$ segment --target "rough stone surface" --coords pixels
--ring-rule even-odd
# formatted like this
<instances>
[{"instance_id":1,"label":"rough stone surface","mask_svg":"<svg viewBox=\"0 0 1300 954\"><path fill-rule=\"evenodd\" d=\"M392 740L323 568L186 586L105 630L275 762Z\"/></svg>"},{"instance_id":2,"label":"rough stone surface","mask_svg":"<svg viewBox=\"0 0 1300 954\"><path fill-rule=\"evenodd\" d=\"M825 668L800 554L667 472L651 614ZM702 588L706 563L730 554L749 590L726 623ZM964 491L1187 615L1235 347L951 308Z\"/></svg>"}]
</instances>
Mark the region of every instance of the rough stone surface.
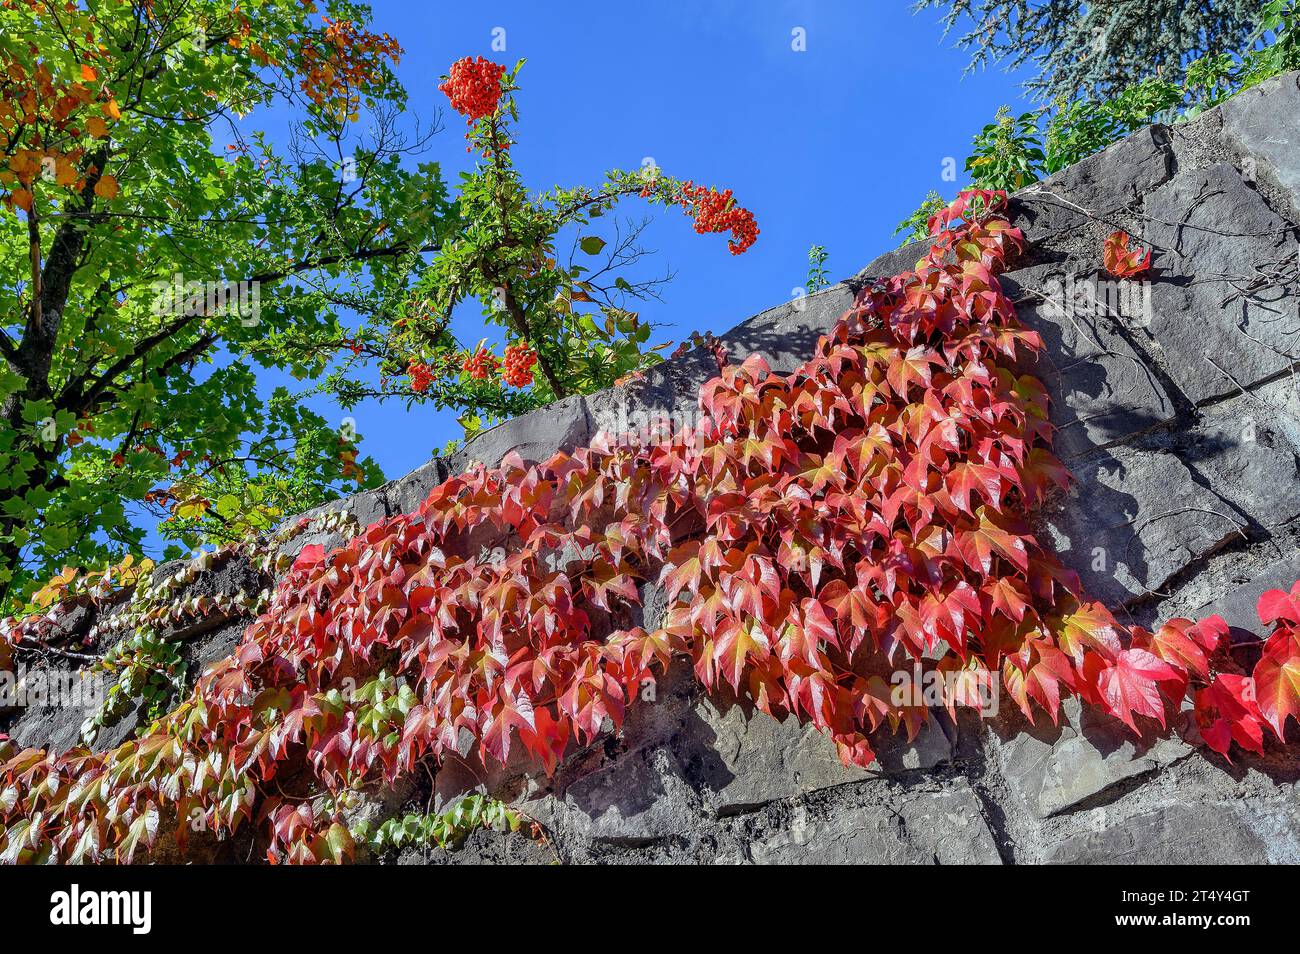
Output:
<instances>
[{"instance_id":1,"label":"rough stone surface","mask_svg":"<svg viewBox=\"0 0 1300 954\"><path fill-rule=\"evenodd\" d=\"M1193 470L1203 476L1220 495L1267 528L1283 525L1300 516L1300 476L1297 472L1297 450L1272 408L1247 395L1212 409L1198 425L1173 435L1172 443L1179 457Z\"/></svg>"},{"instance_id":2,"label":"rough stone surface","mask_svg":"<svg viewBox=\"0 0 1300 954\"><path fill-rule=\"evenodd\" d=\"M821 335L833 328L838 319L853 303L853 293L847 284L838 284L761 313L742 323L721 337L721 342L736 359L755 353L762 355L775 372L789 373L808 359Z\"/></svg>"},{"instance_id":3,"label":"rough stone surface","mask_svg":"<svg viewBox=\"0 0 1300 954\"><path fill-rule=\"evenodd\" d=\"M1265 592L1272 589L1290 590L1300 576L1300 554L1289 558L1276 561L1249 578L1233 586L1231 590L1219 598L1205 602L1198 611L1198 616L1219 615L1224 619L1234 637L1243 641L1253 639L1261 627L1257 608L1259 597Z\"/></svg>"},{"instance_id":4,"label":"rough stone surface","mask_svg":"<svg viewBox=\"0 0 1300 954\"><path fill-rule=\"evenodd\" d=\"M1172 577L1234 538L1243 536L1245 522L1220 496L1196 483L1185 465L1171 454L1129 447L1115 447L1071 463L1076 482L1065 502L1043 516L1053 546L1067 565L1079 573L1086 592L1112 606L1118 606L1161 590Z\"/></svg>"},{"instance_id":5,"label":"rough stone surface","mask_svg":"<svg viewBox=\"0 0 1300 954\"><path fill-rule=\"evenodd\" d=\"M1080 705L1075 698L1062 703L1061 725L1055 728L1048 723L1032 729L1016 723L1016 733L1001 741L995 732L992 736L1001 772L1032 816L1042 819L1077 806L1128 779L1154 772L1193 751L1188 744L1176 737L1136 741L1130 731L1119 722Z\"/></svg>"},{"instance_id":6,"label":"rough stone surface","mask_svg":"<svg viewBox=\"0 0 1300 954\"><path fill-rule=\"evenodd\" d=\"M597 393L586 398L593 433L601 433L610 438L619 438L626 434L648 428L663 429L665 420L670 430L692 425L699 420L698 394L700 385L717 374L717 362L706 348L694 348L685 354L646 371L641 380Z\"/></svg>"},{"instance_id":7,"label":"rough stone surface","mask_svg":"<svg viewBox=\"0 0 1300 954\"><path fill-rule=\"evenodd\" d=\"M402 852L395 861L400 865L417 865L434 864L487 866L507 864L512 865L539 865L552 864L558 861L557 855L544 844L523 834L480 830L470 834L463 843L450 849L433 848L426 851L411 849Z\"/></svg>"},{"instance_id":8,"label":"rough stone surface","mask_svg":"<svg viewBox=\"0 0 1300 954\"><path fill-rule=\"evenodd\" d=\"M1154 124L1017 194L1013 223L1023 229L1031 242L1039 242L1062 233L1089 229L1093 218L1129 206L1167 181L1173 173L1174 164L1167 128Z\"/></svg>"},{"instance_id":9,"label":"rough stone surface","mask_svg":"<svg viewBox=\"0 0 1300 954\"><path fill-rule=\"evenodd\" d=\"M541 462L560 450L571 450L587 443L593 433L584 397L576 394L529 413L494 426L472 438L454 456L450 465L454 472L462 471L473 461L494 468L509 452L514 451L526 462Z\"/></svg>"},{"instance_id":10,"label":"rough stone surface","mask_svg":"<svg viewBox=\"0 0 1300 954\"><path fill-rule=\"evenodd\" d=\"M1174 419L1176 409L1155 372L1147 366L1122 334L1116 320L1110 316L1111 303L1105 289L1118 287L1097 277L1079 278L1059 265L1039 265L1007 274L1003 280L1004 291L1014 301L1020 321L1041 334L1046 351L1022 370L1032 372L1046 384L1052 404L1052 421L1058 428L1055 449L1064 459L1106 445Z\"/></svg>"},{"instance_id":11,"label":"rough stone surface","mask_svg":"<svg viewBox=\"0 0 1300 954\"><path fill-rule=\"evenodd\" d=\"M1300 137L1296 133L1294 118L1290 124L1278 121L1281 116L1295 117L1300 114L1300 73L1290 73L1270 80L1231 99L1220 108L1224 133L1244 156L1250 156L1266 165L1279 184L1289 192L1292 213L1300 217Z\"/></svg>"},{"instance_id":12,"label":"rough stone surface","mask_svg":"<svg viewBox=\"0 0 1300 954\"><path fill-rule=\"evenodd\" d=\"M1293 365L1300 354L1300 290L1295 283L1295 227L1278 216L1229 164L1220 163L1205 169L1182 172L1146 198L1145 210L1149 220L1144 238L1161 252L1152 285L1152 311L1147 333L1158 347L1176 385L1195 403L1240 392Z\"/></svg>"},{"instance_id":13,"label":"rough stone surface","mask_svg":"<svg viewBox=\"0 0 1300 954\"><path fill-rule=\"evenodd\" d=\"M449 462L441 458L435 458L403 477L390 482L383 487L384 495L392 513L414 513L427 497L431 490L449 477L453 472Z\"/></svg>"},{"instance_id":14,"label":"rough stone surface","mask_svg":"<svg viewBox=\"0 0 1300 954\"><path fill-rule=\"evenodd\" d=\"M639 846L666 839L689 826L689 820L697 813L694 807L697 797L682 776L682 770L673 751L664 747L639 751L612 761L569 785L561 795L525 803L529 813L540 820L571 829L577 827L590 840L628 846Z\"/></svg>"},{"instance_id":15,"label":"rough stone surface","mask_svg":"<svg viewBox=\"0 0 1300 954\"><path fill-rule=\"evenodd\" d=\"M1263 420L1286 436L1290 446L1300 449L1300 375L1288 374L1261 386L1245 399L1253 406L1248 413L1258 420Z\"/></svg>"},{"instance_id":16,"label":"rough stone surface","mask_svg":"<svg viewBox=\"0 0 1300 954\"><path fill-rule=\"evenodd\" d=\"M908 243L884 253L858 272L853 281L856 285L875 279L887 278L900 272L914 269L918 261L925 257L929 250L928 240Z\"/></svg>"},{"instance_id":17,"label":"rough stone surface","mask_svg":"<svg viewBox=\"0 0 1300 954\"><path fill-rule=\"evenodd\" d=\"M1001 859L992 835L983 819L978 798L968 785L959 782L935 792L919 794L897 807L878 805L847 807L820 818L796 810L786 829L750 844L742 860L760 864L1001 864Z\"/></svg>"},{"instance_id":18,"label":"rough stone surface","mask_svg":"<svg viewBox=\"0 0 1300 954\"><path fill-rule=\"evenodd\" d=\"M1099 830L1072 836L1051 847L1042 860L1052 864L1182 864L1195 866L1222 864L1300 864L1300 818L1293 804L1253 799L1212 802L1192 805L1172 803L1110 825L1102 814L1098 819Z\"/></svg>"},{"instance_id":19,"label":"rough stone surface","mask_svg":"<svg viewBox=\"0 0 1300 954\"><path fill-rule=\"evenodd\" d=\"M791 718L779 721L761 713L746 713L740 705L733 705L721 711L711 702L704 701L699 708L701 723L725 769L710 797L715 808L721 815L748 809L770 802L869 778L867 770L844 766L824 736L812 726Z\"/></svg>"}]
</instances>

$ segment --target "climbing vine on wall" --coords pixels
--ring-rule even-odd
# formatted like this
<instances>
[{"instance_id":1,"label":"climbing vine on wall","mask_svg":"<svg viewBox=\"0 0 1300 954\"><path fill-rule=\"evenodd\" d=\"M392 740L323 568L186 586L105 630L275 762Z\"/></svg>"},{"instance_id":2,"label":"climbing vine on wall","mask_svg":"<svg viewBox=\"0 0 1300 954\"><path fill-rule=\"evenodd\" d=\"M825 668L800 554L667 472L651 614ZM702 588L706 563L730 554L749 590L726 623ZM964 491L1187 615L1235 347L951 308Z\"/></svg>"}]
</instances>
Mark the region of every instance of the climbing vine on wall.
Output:
<instances>
[{"instance_id":1,"label":"climbing vine on wall","mask_svg":"<svg viewBox=\"0 0 1300 954\"><path fill-rule=\"evenodd\" d=\"M1000 214L1005 194L975 190L931 218L932 248L915 269L866 288L805 364L789 375L773 374L758 355L727 367L700 391L701 422L646 445L607 438L530 467L512 454L497 468L476 467L437 486L415 513L378 521L333 552L304 548L232 655L204 673L190 697L141 737L107 752L0 751L0 858L9 861L137 859L167 830L182 842L195 821L220 837L252 824L272 861L341 861L355 849L341 806L352 792L391 781L461 749L466 737L485 755L504 762L520 747L549 773L567 750L619 725L642 686L675 665L688 665L707 690L744 696L765 713L806 719L830 735L846 763L871 764L873 733L920 730L928 707L893 693L892 676L925 661L943 674L943 702L951 708L973 704L969 683L996 678L1027 717L1058 719L1062 697L1077 695L1143 735L1154 734L1189 697L1207 745L1226 754L1232 740L1255 751L1295 714L1300 655L1300 592L1271 595L1263 616L1278 625L1250 674L1231 656L1222 619L1170 621L1154 633L1120 624L1033 535L1023 517L1069 478L1051 451L1046 393L1037 379L1012 371L1020 358L1043 348L1037 334L1020 327L996 279L1023 240ZM662 587L667 608L658 619L640 617L646 587Z\"/></svg>"}]
</instances>

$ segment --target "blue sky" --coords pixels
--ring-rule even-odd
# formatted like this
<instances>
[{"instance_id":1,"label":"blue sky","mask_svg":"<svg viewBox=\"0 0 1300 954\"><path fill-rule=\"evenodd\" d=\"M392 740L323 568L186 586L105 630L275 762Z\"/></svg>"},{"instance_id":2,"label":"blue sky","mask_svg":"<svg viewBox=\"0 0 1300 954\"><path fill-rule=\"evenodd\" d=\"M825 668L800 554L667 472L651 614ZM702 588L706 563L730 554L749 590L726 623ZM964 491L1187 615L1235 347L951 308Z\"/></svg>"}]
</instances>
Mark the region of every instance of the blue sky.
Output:
<instances>
[{"instance_id":1,"label":"blue sky","mask_svg":"<svg viewBox=\"0 0 1300 954\"><path fill-rule=\"evenodd\" d=\"M659 210L644 243L657 251L642 273L676 271L662 301L641 307L642 317L662 326L657 340L678 340L695 330L720 332L790 296L805 281L809 246L825 245L832 279L847 276L896 243L892 230L933 188L950 198L959 184L941 179L945 156L963 162L973 136L1004 102L1021 109L1020 76L994 70L961 77L967 56L943 38L937 11L913 15L906 0L758 3L735 0L675 4L491 2L445 4L411 0L376 0L373 28L394 35L406 50L397 72L410 95L410 112L425 122L447 103L436 84L452 61L470 54L510 63L525 57L515 159L531 189L596 182L612 167L637 167L649 156L667 173L735 191L738 201L755 212L762 235L746 255L730 256L723 236L696 236L686 216ZM369 403L352 412L368 452L392 479L413 470L460 430L449 412ZM444 110L445 128L426 157L439 160L449 181L468 164L459 116ZM456 332L470 344L483 335L475 309L458 318ZM633 200L621 210L639 220L650 209ZM342 410L314 401L328 419L343 419ZM806 49L794 50L795 30L801 30ZM493 51L493 36L504 37L505 52ZM266 373L267 390L281 378Z\"/></svg>"}]
</instances>

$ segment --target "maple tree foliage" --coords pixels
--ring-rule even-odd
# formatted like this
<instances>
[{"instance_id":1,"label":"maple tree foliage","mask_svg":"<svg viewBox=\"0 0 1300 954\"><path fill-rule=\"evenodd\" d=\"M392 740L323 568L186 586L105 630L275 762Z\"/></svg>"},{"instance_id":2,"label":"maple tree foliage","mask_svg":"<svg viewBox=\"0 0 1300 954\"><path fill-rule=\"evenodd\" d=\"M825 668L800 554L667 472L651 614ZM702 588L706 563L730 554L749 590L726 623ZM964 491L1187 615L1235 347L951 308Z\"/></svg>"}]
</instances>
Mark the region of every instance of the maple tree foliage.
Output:
<instances>
[{"instance_id":1,"label":"maple tree foliage","mask_svg":"<svg viewBox=\"0 0 1300 954\"><path fill-rule=\"evenodd\" d=\"M401 50L390 36L369 31L369 10L349 0L264 0L253 5L205 0L79 3L5 0L0 7L0 605L6 613L23 606L34 588L65 565L103 566L141 548L156 516L175 558L203 542L226 542L350 491L383 482L378 465L358 452L357 437L313 412L286 385L267 389L255 369L275 368L298 381L321 376L345 345L349 319L337 302L347 290L376 292L406 282L406 259L432 253L446 230L450 200L437 168L400 163L413 148L393 128L407 97L393 73ZM289 146L277 151L251 118L274 108L285 124ZM347 172L332 157L355 160Z\"/></svg>"},{"instance_id":2,"label":"maple tree foliage","mask_svg":"<svg viewBox=\"0 0 1300 954\"><path fill-rule=\"evenodd\" d=\"M1039 335L1020 326L996 279L1024 239L999 213L1005 194L976 190L931 218L932 248L915 269L866 287L809 360L790 375L773 374L759 355L726 367L701 389L702 422L645 444L606 438L531 466L512 453L496 468L477 467L436 486L416 512L378 521L332 552L305 548L231 656L209 668L186 701L142 736L105 753L22 751L0 741L0 860L137 860L167 827L182 841L194 817L220 837L256 822L270 861L342 861L354 850L337 798L473 746L504 762L519 745L549 773L567 751L620 724L643 684L684 663L709 690L739 695L773 716L793 715L826 731L847 763L871 764L876 731L919 732L929 710L895 698L889 676L922 663L959 677L998 679L1026 717L1059 719L1061 699L1076 695L1144 735L1166 726L1190 694L1206 745L1226 755L1231 740L1257 751L1266 730L1280 738L1298 706L1300 588L1261 600L1262 615L1277 626L1250 676L1231 658L1223 620L1171 620L1154 633L1120 624L1032 534L1023 516L1069 478L1051 450L1046 396L1040 381L1011 371L1021 356L1041 350ZM661 618L636 623L644 589L662 586L668 605ZM942 683L949 709L973 704L956 678Z\"/></svg>"}]
</instances>

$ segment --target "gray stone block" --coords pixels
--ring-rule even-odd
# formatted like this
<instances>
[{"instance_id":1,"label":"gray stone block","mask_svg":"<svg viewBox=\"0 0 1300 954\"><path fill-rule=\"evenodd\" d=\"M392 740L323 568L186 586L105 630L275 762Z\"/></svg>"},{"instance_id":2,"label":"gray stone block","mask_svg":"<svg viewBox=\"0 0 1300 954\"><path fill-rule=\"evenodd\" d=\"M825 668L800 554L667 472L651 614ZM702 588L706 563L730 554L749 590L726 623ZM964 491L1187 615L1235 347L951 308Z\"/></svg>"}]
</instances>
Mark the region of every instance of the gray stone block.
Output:
<instances>
[{"instance_id":1,"label":"gray stone block","mask_svg":"<svg viewBox=\"0 0 1300 954\"><path fill-rule=\"evenodd\" d=\"M1040 726L1026 731L1017 723L1005 740L994 734L990 737L1001 773L1031 816L1043 819L1075 806L1123 781L1158 770L1193 751L1187 743L1175 737L1138 741L1123 724L1072 698L1062 703L1061 726L1055 728L1045 718Z\"/></svg>"},{"instance_id":2,"label":"gray stone block","mask_svg":"<svg viewBox=\"0 0 1300 954\"><path fill-rule=\"evenodd\" d=\"M1300 449L1300 375L1290 374L1260 386L1254 391L1252 401L1270 425L1285 435L1292 447Z\"/></svg>"},{"instance_id":3,"label":"gray stone block","mask_svg":"<svg viewBox=\"0 0 1300 954\"><path fill-rule=\"evenodd\" d=\"M1023 229L1027 242L1040 243L1063 233L1086 234L1096 228L1094 218L1134 204L1144 195L1168 181L1173 172L1173 159L1167 128L1157 125L1143 129L1066 169L1017 193L1011 202L1012 224Z\"/></svg>"},{"instance_id":4,"label":"gray stone block","mask_svg":"<svg viewBox=\"0 0 1300 954\"><path fill-rule=\"evenodd\" d=\"M1223 133L1243 154L1261 159L1268 165L1278 183L1289 192L1293 212L1300 216L1300 72L1293 72L1269 80L1230 99L1219 108Z\"/></svg>"},{"instance_id":5,"label":"gray stone block","mask_svg":"<svg viewBox=\"0 0 1300 954\"><path fill-rule=\"evenodd\" d=\"M94 713L93 707L73 708L62 706L39 706L33 705L12 711L12 720L4 730L19 748L45 748L55 752L63 752L83 744L80 733L80 727L83 721ZM112 748L132 737L139 725L141 718L138 704L134 704L119 719L99 732L92 748L97 751L104 751ZM27 686L34 686L29 672Z\"/></svg>"},{"instance_id":6,"label":"gray stone block","mask_svg":"<svg viewBox=\"0 0 1300 954\"><path fill-rule=\"evenodd\" d=\"M954 742L935 717L928 720L914 740L882 730L871 740L878 757L869 770L843 764L829 735L795 718L777 719L759 711L748 712L739 705L719 706L707 698L696 704L697 723L686 730L694 735L691 745L678 745L698 754L706 752L719 762L705 773L713 809L722 816L829 788L859 782L887 774L933 769L952 760Z\"/></svg>"},{"instance_id":7,"label":"gray stone block","mask_svg":"<svg viewBox=\"0 0 1300 954\"><path fill-rule=\"evenodd\" d=\"M728 814L822 789L865 780L872 777L867 770L843 765L830 738L810 724L791 717L779 720L759 711L748 714L737 704L721 710L708 699L701 701L697 710L708 738L708 746L722 762L723 771L716 773L711 799L714 809L721 814Z\"/></svg>"},{"instance_id":8,"label":"gray stone block","mask_svg":"<svg viewBox=\"0 0 1300 954\"><path fill-rule=\"evenodd\" d=\"M551 796L526 803L523 807L532 816L594 841L626 845L642 845L673 836L688 828L697 813L693 806L694 794L685 780L675 755L668 747L636 751L603 766L568 785L561 800Z\"/></svg>"},{"instance_id":9,"label":"gray stone block","mask_svg":"<svg viewBox=\"0 0 1300 954\"><path fill-rule=\"evenodd\" d=\"M882 728L871 737L871 744L877 756L869 771L891 774L912 771L928 771L949 763L955 754L956 729L941 709L932 709L931 714L914 739L909 740L905 731L894 733Z\"/></svg>"},{"instance_id":10,"label":"gray stone block","mask_svg":"<svg viewBox=\"0 0 1300 954\"><path fill-rule=\"evenodd\" d=\"M1251 396L1211 408L1196 427L1175 436L1177 453L1189 466L1204 476L1219 494L1266 527L1273 528L1300 516L1300 480L1297 471L1297 450L1279 423L1276 411Z\"/></svg>"},{"instance_id":11,"label":"gray stone block","mask_svg":"<svg viewBox=\"0 0 1300 954\"><path fill-rule=\"evenodd\" d=\"M1045 183L1051 191L1060 193L1075 203L1096 212L1110 211L1132 204L1144 195L1168 181L1175 170L1168 129L1158 123L1140 130L1048 178Z\"/></svg>"},{"instance_id":12,"label":"gray stone block","mask_svg":"<svg viewBox=\"0 0 1300 954\"><path fill-rule=\"evenodd\" d=\"M569 451L587 444L592 434L585 398L580 395L573 395L539 409L489 428L468 441L448 464L453 472L461 472L473 462L479 462L488 467L496 467L511 450L517 452L524 461L532 463L544 461L560 450Z\"/></svg>"},{"instance_id":13,"label":"gray stone block","mask_svg":"<svg viewBox=\"0 0 1300 954\"><path fill-rule=\"evenodd\" d=\"M834 327L840 318L853 304L854 294L847 284L836 284L811 295L805 296L760 313L743 322L721 337L730 363L739 363L752 354L761 354L774 371L785 374L792 372L812 356L819 338Z\"/></svg>"},{"instance_id":14,"label":"gray stone block","mask_svg":"<svg viewBox=\"0 0 1300 954\"><path fill-rule=\"evenodd\" d=\"M1217 599L1207 602L1196 613L1197 618L1213 615L1220 615L1228 625L1235 639L1245 641L1265 635L1266 629L1260 622L1257 607L1259 597L1267 590L1280 589L1288 592L1300 577L1300 555L1293 555L1270 564Z\"/></svg>"},{"instance_id":15,"label":"gray stone block","mask_svg":"<svg viewBox=\"0 0 1300 954\"><path fill-rule=\"evenodd\" d=\"M1171 454L1116 446L1072 465L1076 482L1063 503L1042 517L1051 545L1066 564L1078 572L1088 595L1114 608L1160 590L1172 576L1209 554L1243 531L1244 523L1220 497L1196 483L1185 465Z\"/></svg>"},{"instance_id":16,"label":"gray stone block","mask_svg":"<svg viewBox=\"0 0 1300 954\"><path fill-rule=\"evenodd\" d=\"M431 490L445 481L452 473L449 463L441 458L435 458L405 476L386 484L383 488L391 513L395 515L415 512L428 496Z\"/></svg>"},{"instance_id":17,"label":"gray stone block","mask_svg":"<svg viewBox=\"0 0 1300 954\"><path fill-rule=\"evenodd\" d=\"M1172 802L1145 813L1111 821L1111 813L1101 808L1089 815L1097 830L1068 837L1047 849L1042 860L1047 863L1088 864L1185 864L1198 866L1220 864L1300 864L1300 817L1293 796L1285 795L1275 799L1249 799L1186 804Z\"/></svg>"},{"instance_id":18,"label":"gray stone block","mask_svg":"<svg viewBox=\"0 0 1300 954\"><path fill-rule=\"evenodd\" d=\"M701 417L698 398L700 386L717 374L717 364L705 349L694 350L649 370L639 381L601 391L587 397L592 434L602 434L611 441L629 439L635 443L697 425Z\"/></svg>"},{"instance_id":19,"label":"gray stone block","mask_svg":"<svg viewBox=\"0 0 1300 954\"><path fill-rule=\"evenodd\" d=\"M906 271L914 271L918 262L928 254L930 247L930 239L924 239L919 241L909 243L884 253L858 272L854 277L854 282L864 282L872 279L887 278Z\"/></svg>"},{"instance_id":20,"label":"gray stone block","mask_svg":"<svg viewBox=\"0 0 1300 954\"><path fill-rule=\"evenodd\" d=\"M704 691L695 676L689 660L681 658L674 660L665 672L658 673L654 684L643 683L627 707L626 716L619 732L620 743L625 750L629 751L671 744L684 765L697 757L706 758L711 755L711 748L692 749L689 745L681 744L683 729L698 723L697 707ZM690 740L707 746L707 734L702 733Z\"/></svg>"},{"instance_id":21,"label":"gray stone block","mask_svg":"<svg viewBox=\"0 0 1300 954\"><path fill-rule=\"evenodd\" d=\"M1152 286L1152 314L1147 331L1161 352L1174 382L1195 404L1240 392L1300 361L1300 290L1295 284L1295 233L1229 165L1222 163L1203 169L1182 173L1146 198L1146 214L1151 218L1143 238L1157 249Z\"/></svg>"},{"instance_id":22,"label":"gray stone block","mask_svg":"<svg viewBox=\"0 0 1300 954\"><path fill-rule=\"evenodd\" d=\"M878 805L834 808L827 818L816 818L798 805L783 830L760 839L747 846L747 861L759 864L998 864L1002 863L993 836L983 818L979 799L966 782L960 780L941 790L916 792L897 808Z\"/></svg>"},{"instance_id":23,"label":"gray stone block","mask_svg":"<svg viewBox=\"0 0 1300 954\"><path fill-rule=\"evenodd\" d=\"M1175 418L1173 403L1159 380L1124 337L1110 315L1113 305L1122 303L1124 296L1102 293L1116 285L1098 285L1096 278L1068 272L1058 265L1039 265L1010 273L1002 278L1005 293L1014 300L1020 321L1041 335L1046 349L1033 361L1025 361L1019 371L1032 373L1045 383L1051 400L1051 419L1058 429L1054 446L1064 459L1115 442Z\"/></svg>"}]
</instances>

